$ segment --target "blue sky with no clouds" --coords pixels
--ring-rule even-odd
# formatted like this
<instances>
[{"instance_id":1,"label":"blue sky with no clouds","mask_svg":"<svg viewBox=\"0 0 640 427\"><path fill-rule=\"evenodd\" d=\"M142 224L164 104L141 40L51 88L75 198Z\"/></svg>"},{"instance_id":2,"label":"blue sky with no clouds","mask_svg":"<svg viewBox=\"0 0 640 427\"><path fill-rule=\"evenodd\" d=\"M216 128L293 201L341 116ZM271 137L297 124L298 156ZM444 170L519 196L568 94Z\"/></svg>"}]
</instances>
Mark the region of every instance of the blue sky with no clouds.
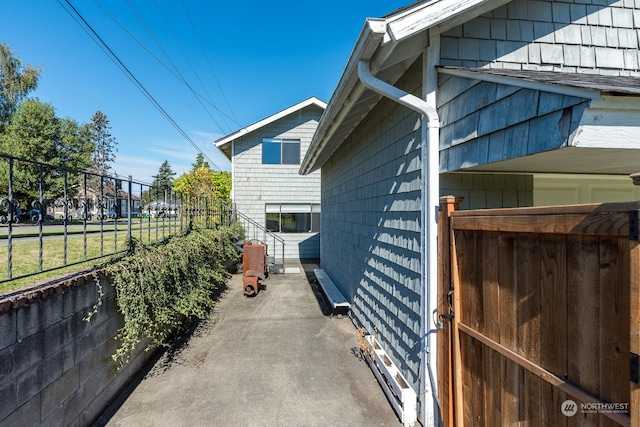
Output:
<instances>
[{"instance_id":1,"label":"blue sky with no clouds","mask_svg":"<svg viewBox=\"0 0 640 427\"><path fill-rule=\"evenodd\" d=\"M7 43L23 63L43 67L38 88L31 96L52 104L58 114L86 124L97 109L106 114L112 127L111 132L118 142L118 151L114 170L118 174L149 183L163 161L167 160L178 175L191 169L199 147L218 169L229 170L231 165L212 144L214 140L312 96L328 101L335 87L367 17L381 17L405 5L411 1L353 0L345 1L329 0L313 3L283 1L279 2L183 0L61 0L5 1L0 16L0 42ZM90 37L68 12L72 5L170 118L166 118Z\"/></svg>"}]
</instances>

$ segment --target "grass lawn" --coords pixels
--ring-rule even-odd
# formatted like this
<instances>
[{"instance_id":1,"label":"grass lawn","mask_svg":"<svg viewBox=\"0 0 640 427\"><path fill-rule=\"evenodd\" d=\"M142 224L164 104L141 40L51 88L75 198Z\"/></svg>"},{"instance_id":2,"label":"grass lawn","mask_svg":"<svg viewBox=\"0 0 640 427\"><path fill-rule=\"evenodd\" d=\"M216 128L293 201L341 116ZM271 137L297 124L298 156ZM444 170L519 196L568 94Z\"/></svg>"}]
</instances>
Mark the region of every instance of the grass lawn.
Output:
<instances>
[{"instance_id":1,"label":"grass lawn","mask_svg":"<svg viewBox=\"0 0 640 427\"><path fill-rule=\"evenodd\" d=\"M73 234L69 233L66 248L66 263L64 240L61 236L42 240L42 268L40 268L40 244L38 239L29 239L17 238L13 233L12 246L12 277L18 277L36 272L62 267L66 264L75 264L66 267L23 278L8 281L8 247L6 239L0 247L0 281L0 292L15 289L42 281L42 280L60 276L99 264L107 260L107 256L126 249L127 230L125 225L123 229L116 234L111 226L110 231L105 230L101 240L100 233L86 233L86 248L82 232ZM144 230L141 237L139 232L134 231L132 235L146 243L156 241L156 234L155 229L151 229L151 234ZM173 226L170 231L165 229L165 237L174 231ZM162 239L162 230L160 230L158 238ZM104 255L105 258L93 259Z\"/></svg>"}]
</instances>

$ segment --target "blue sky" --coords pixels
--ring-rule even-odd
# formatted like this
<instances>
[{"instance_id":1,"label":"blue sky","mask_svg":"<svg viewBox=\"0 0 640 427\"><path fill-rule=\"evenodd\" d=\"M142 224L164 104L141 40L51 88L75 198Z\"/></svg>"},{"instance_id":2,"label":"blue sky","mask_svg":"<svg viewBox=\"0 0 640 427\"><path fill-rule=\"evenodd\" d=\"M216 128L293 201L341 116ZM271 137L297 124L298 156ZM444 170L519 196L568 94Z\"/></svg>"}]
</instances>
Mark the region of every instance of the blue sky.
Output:
<instances>
[{"instance_id":1,"label":"blue sky","mask_svg":"<svg viewBox=\"0 0 640 427\"><path fill-rule=\"evenodd\" d=\"M212 144L215 139L260 120L311 96L328 101L367 17L381 17L409 3L409 1L355 0L327 0L318 3L292 2L180 0L69 0L83 17L179 127L220 170L230 170L230 164ZM110 119L111 132L119 144L114 170L119 175L132 175L134 179L149 182L163 161L167 160L177 175L189 171L198 151L156 108L74 20L60 3L68 7L66 0L4 1L0 18L0 42L7 43L23 63L43 67L38 88L30 95L54 106L57 115L86 123L98 109Z\"/></svg>"}]
</instances>

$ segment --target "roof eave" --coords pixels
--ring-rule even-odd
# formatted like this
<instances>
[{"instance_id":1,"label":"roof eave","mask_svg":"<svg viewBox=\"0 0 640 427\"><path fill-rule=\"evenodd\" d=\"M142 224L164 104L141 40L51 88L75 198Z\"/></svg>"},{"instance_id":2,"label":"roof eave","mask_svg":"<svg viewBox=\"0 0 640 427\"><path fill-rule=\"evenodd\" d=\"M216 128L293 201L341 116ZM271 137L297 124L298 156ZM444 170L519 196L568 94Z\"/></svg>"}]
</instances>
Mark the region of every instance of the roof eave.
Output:
<instances>
[{"instance_id":1,"label":"roof eave","mask_svg":"<svg viewBox=\"0 0 640 427\"><path fill-rule=\"evenodd\" d=\"M400 42L427 31L430 35L437 34L474 17L507 3L512 0L436 0L422 2L405 8L382 19L367 19L339 82L330 100L299 171L303 175L313 172L321 167L324 160L332 154L323 152L335 131L365 90L357 76L357 66L361 59L370 61L371 71L374 75L380 70L390 66L392 52Z\"/></svg>"},{"instance_id":2,"label":"roof eave","mask_svg":"<svg viewBox=\"0 0 640 427\"><path fill-rule=\"evenodd\" d=\"M248 134L258 129L274 122L295 112L308 107L314 105L324 110L327 106L326 103L315 97L311 97L270 116L252 124L244 128L238 130L215 141L214 140L214 145L230 159L230 155L226 152L230 150L229 146L231 143L239 138Z\"/></svg>"},{"instance_id":3,"label":"roof eave","mask_svg":"<svg viewBox=\"0 0 640 427\"><path fill-rule=\"evenodd\" d=\"M329 139L344 116L357 100L364 89L358 78L357 67L360 60L371 58L382 42L386 33L386 23L384 19L376 19L367 19L336 88L331 97L314 135L311 144L314 149L313 153L307 153L300 168L299 173L305 175L319 169L320 165L316 165L316 160Z\"/></svg>"}]
</instances>

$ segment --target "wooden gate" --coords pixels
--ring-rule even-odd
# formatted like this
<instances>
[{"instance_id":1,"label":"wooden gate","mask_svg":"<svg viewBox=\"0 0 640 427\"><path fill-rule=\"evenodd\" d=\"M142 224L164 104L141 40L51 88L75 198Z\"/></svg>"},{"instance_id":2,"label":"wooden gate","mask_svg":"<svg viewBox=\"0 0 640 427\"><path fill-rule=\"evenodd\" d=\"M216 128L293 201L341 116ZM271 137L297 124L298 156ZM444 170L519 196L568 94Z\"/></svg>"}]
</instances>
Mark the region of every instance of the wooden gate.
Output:
<instances>
[{"instance_id":1,"label":"wooden gate","mask_svg":"<svg viewBox=\"0 0 640 427\"><path fill-rule=\"evenodd\" d=\"M535 208L458 211L460 198L441 198L442 209L439 239L440 266L439 313L444 328L439 333L439 396L445 425L468 426L507 426L640 425L639 392L636 355L640 353L640 251L637 215L640 203L628 203Z\"/></svg>"}]
</instances>

